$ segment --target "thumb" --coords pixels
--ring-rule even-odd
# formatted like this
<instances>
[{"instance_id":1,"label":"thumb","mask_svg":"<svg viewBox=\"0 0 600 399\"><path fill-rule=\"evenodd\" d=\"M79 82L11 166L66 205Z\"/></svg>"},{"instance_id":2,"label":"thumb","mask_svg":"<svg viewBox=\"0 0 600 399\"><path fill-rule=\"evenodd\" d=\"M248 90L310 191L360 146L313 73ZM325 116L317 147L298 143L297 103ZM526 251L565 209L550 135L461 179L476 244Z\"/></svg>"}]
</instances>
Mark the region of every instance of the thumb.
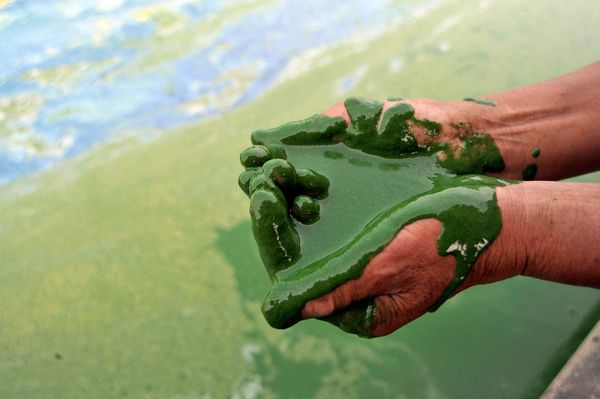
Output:
<instances>
[{"instance_id":1,"label":"thumb","mask_svg":"<svg viewBox=\"0 0 600 399\"><path fill-rule=\"evenodd\" d=\"M345 308L352 303L360 300L366 297L369 287L366 283L364 276L361 276L360 278L348 281L327 294L315 299L308 301L304 306L301 312L302 319L311 318L321 318L329 315L337 310Z\"/></svg>"},{"instance_id":2,"label":"thumb","mask_svg":"<svg viewBox=\"0 0 600 399\"><path fill-rule=\"evenodd\" d=\"M397 294L381 295L374 298L369 298L353 303L346 307L326 316L321 319L335 325L344 331L364 337L368 338L384 336L391 333L412 321L425 313L428 305L423 299L418 296L411 293Z\"/></svg>"},{"instance_id":3,"label":"thumb","mask_svg":"<svg viewBox=\"0 0 600 399\"><path fill-rule=\"evenodd\" d=\"M371 331L371 335L375 337L388 335L424 314L428 306L423 299L413 292L399 294L399 293L377 296L374 301L375 306Z\"/></svg>"}]
</instances>

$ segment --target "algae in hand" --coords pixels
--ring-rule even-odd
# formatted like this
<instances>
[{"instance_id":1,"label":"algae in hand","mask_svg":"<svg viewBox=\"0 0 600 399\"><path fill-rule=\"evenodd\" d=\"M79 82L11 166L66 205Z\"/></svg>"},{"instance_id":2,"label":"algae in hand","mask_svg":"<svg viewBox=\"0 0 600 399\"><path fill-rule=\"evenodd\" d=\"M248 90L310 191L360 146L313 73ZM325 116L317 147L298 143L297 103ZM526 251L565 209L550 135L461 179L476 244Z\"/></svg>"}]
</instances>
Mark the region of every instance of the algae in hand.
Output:
<instances>
[{"instance_id":1,"label":"algae in hand","mask_svg":"<svg viewBox=\"0 0 600 399\"><path fill-rule=\"evenodd\" d=\"M240 159L246 169L239 177L240 188L249 195L253 232L264 264L273 284L263 303L263 314L271 326L284 329L299 321L299 313L306 302L324 295L349 280L359 277L370 259L387 245L404 226L416 220L433 217L441 221L444 228L438 239L438 250L441 255L453 255L456 259L456 276L430 310L436 310L464 281L477 257L497 236L501 227L501 219L495 196L495 188L511 182L481 175L486 172L503 170L504 165L499 151L487 134L474 131L461 135L459 151L452 145L435 142L442 126L435 122L416 118L411 104L401 102L387 109L382 116L383 102L351 97L344 102L352 124L348 126L343 118L317 115L272 129L255 131L252 135L252 146L242 152ZM365 300L328 319L347 331L366 336L371 335L373 308L372 300ZM429 139L421 143L415 136L416 129L425 129Z\"/></svg>"}]
</instances>

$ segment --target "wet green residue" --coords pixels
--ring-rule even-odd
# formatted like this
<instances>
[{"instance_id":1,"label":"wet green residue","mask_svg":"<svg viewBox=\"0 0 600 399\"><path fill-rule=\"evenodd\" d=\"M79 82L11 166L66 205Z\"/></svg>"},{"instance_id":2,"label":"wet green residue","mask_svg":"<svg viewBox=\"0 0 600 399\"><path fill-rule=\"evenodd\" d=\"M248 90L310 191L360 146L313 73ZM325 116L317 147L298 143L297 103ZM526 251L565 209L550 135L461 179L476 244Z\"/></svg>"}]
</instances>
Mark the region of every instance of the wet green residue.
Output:
<instances>
[{"instance_id":1,"label":"wet green residue","mask_svg":"<svg viewBox=\"0 0 600 399\"><path fill-rule=\"evenodd\" d=\"M441 124L437 123L437 122L426 119L416 119L415 121L417 125L418 125L424 128L427 135L431 137L438 137L441 132L442 127Z\"/></svg>"},{"instance_id":2,"label":"wet green residue","mask_svg":"<svg viewBox=\"0 0 600 399\"><path fill-rule=\"evenodd\" d=\"M373 323L375 319L375 313L376 311L374 303L372 299L369 299L357 302L350 305L342 311L338 311L321 319L337 326L344 331L366 338L371 338L372 336L371 332L373 327Z\"/></svg>"},{"instance_id":3,"label":"wet green residue","mask_svg":"<svg viewBox=\"0 0 600 399\"><path fill-rule=\"evenodd\" d=\"M482 174L489 171L500 171L504 169L504 162L498 149L495 145L492 139L488 134L474 132L470 135L459 135L461 144L450 144L442 148L442 153L439 157L440 164L456 174L478 173Z\"/></svg>"},{"instance_id":4,"label":"wet green residue","mask_svg":"<svg viewBox=\"0 0 600 399\"><path fill-rule=\"evenodd\" d=\"M523 180L527 181L534 180L537 172L537 165L535 164L530 164L526 166L522 172L522 176Z\"/></svg>"},{"instance_id":5,"label":"wet green residue","mask_svg":"<svg viewBox=\"0 0 600 399\"><path fill-rule=\"evenodd\" d=\"M534 158L536 158L540 156L541 152L542 151L538 148L540 147L535 147L533 148L531 153Z\"/></svg>"},{"instance_id":6,"label":"wet green residue","mask_svg":"<svg viewBox=\"0 0 600 399\"><path fill-rule=\"evenodd\" d=\"M346 109L351 119L351 125L347 129L346 140L351 140L357 137L362 138L376 136L377 132L377 123L382 112L383 102L377 100L363 99L355 97L349 97L344 103Z\"/></svg>"},{"instance_id":7,"label":"wet green residue","mask_svg":"<svg viewBox=\"0 0 600 399\"><path fill-rule=\"evenodd\" d=\"M260 130L253 132L251 139L253 144L257 144L265 142L280 143L286 145L307 145L330 144L334 142L342 140L346 127L345 121L341 118L333 118L319 114L304 120L288 123L273 129ZM245 149L241 156L242 164L245 165L243 161Z\"/></svg>"},{"instance_id":8,"label":"wet green residue","mask_svg":"<svg viewBox=\"0 0 600 399\"><path fill-rule=\"evenodd\" d=\"M317 199L326 197L329 186L329 180L317 172L309 169L296 169L289 161L279 158L267 159L273 155L270 154L264 158L265 162L261 168L250 166L240 175L239 182L241 189L252 198L250 209L253 231L259 245L260 255L272 279L275 272L292 264L299 258L301 246L300 237L293 223L289 210L301 223L310 224L318 220L320 211ZM246 149L241 155L242 162L246 159L254 159L249 155L257 153L257 149L264 146L256 145Z\"/></svg>"},{"instance_id":9,"label":"wet green residue","mask_svg":"<svg viewBox=\"0 0 600 399\"><path fill-rule=\"evenodd\" d=\"M395 102L396 101L400 101L404 100L404 98L399 96L390 96L385 100L387 101L391 101Z\"/></svg>"},{"instance_id":10,"label":"wet green residue","mask_svg":"<svg viewBox=\"0 0 600 399\"><path fill-rule=\"evenodd\" d=\"M250 211L253 229L263 262L274 284L263 303L263 315L274 328L286 328L299 321L299 312L307 301L324 295L343 283L360 275L371 257L381 251L404 226L416 220L433 217L441 221L444 227L438 239L438 250L441 255L453 255L456 259L456 276L430 310L436 310L464 281L477 257L496 237L501 227L501 217L495 198L495 188L511 183L504 180L474 174L502 170L504 166L500 153L489 136L466 125L455 126L459 134L456 144L436 143L429 138L427 143L418 143L412 129L425 127L438 133L442 128L437 122L418 120L410 103L397 103L381 115L383 102L350 97L345 103L352 124L347 128L343 119L318 115L274 129L257 131L252 134L253 145L242 153L241 162L248 169L240 175L240 186L250 197ZM376 311L371 300L365 300L326 318L344 330L369 337ZM283 149L286 160L277 158L270 149Z\"/></svg>"},{"instance_id":11,"label":"wet green residue","mask_svg":"<svg viewBox=\"0 0 600 399\"><path fill-rule=\"evenodd\" d=\"M493 101L489 99L479 98L469 97L467 97L462 100L464 101L473 102L482 105L490 106L494 106L498 105Z\"/></svg>"},{"instance_id":12,"label":"wet green residue","mask_svg":"<svg viewBox=\"0 0 600 399\"><path fill-rule=\"evenodd\" d=\"M438 239L438 248L440 255L453 254L456 259L456 274L452 282L431 309L435 310L463 283L479 253L491 243L500 231L501 225L500 211L496 205L494 188L509 183L489 177L468 175L452 177L444 176L434 180L434 189L410 198L383 212L367 225L353 240L330 255L299 270L289 273L282 274L267 296L262 309L271 325L280 328L288 327L298 321L297 316L306 301L329 292L346 281L359 277L372 256L380 252L404 226L416 220L433 217L441 221L445 229ZM368 336L368 326L371 322L366 311L372 305L365 301L365 307L351 309L354 331ZM337 319L344 322L345 330L349 329L349 316L343 315Z\"/></svg>"}]
</instances>

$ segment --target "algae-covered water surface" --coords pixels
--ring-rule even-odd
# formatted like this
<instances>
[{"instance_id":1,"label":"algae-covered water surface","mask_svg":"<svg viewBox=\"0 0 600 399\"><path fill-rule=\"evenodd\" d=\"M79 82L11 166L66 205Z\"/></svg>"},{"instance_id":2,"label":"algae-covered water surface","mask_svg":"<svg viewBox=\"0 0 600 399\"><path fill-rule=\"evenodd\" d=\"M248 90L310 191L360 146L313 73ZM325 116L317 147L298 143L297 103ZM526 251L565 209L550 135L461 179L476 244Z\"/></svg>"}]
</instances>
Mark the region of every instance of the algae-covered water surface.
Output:
<instances>
[{"instance_id":1,"label":"algae-covered water surface","mask_svg":"<svg viewBox=\"0 0 600 399\"><path fill-rule=\"evenodd\" d=\"M322 29L308 48L297 47L293 58L278 54L281 34L272 37L258 36L249 41L217 40L219 29L230 29L230 38L246 38L255 29L284 19L286 3L254 2L226 3L228 7L191 30L178 16L154 7L135 17L155 23L154 35L121 19L122 35L89 38L115 40L131 58L102 57L107 47L95 46L98 63L69 70L58 62L34 73L23 61L13 80L0 80L2 149L20 151L1 165L26 165L12 171L0 193L0 398L132 397L137 398L419 398L538 397L600 314L600 296L597 291L522 278L470 289L445 303L442 308L381 339L363 340L318 321L304 321L287 330L273 330L264 320L259 307L271 285L253 238L246 197L235 184L239 171L238 154L249 144L250 131L308 117L351 95L383 99L388 97L483 98L489 93L555 76L600 58L600 4L584 1L446 1L384 2L391 20L371 19L364 23L379 27L345 39ZM68 158L47 169L43 160L58 152L53 140L68 131L73 143L95 125L98 137L113 137L108 141L84 140L66 152ZM231 49L267 56L271 47L274 60L235 64L229 57ZM214 53L213 65L229 72L223 77L208 68L210 79L186 79ZM18 3L0 2L0 26L15 28L13 11ZM348 19L357 27L361 20L341 6L330 11L332 21ZM205 58L188 57L188 49L208 43L216 44ZM42 128L65 119L72 122L61 126L36 147L34 137L52 130ZM136 58L134 49L141 45L166 50ZM349 162L352 150L345 150L322 163ZM116 25L107 13L94 32L99 34ZM62 107L56 102L69 87L80 87ZM97 103L86 97L86 89L111 100ZM125 2L110 2L105 9L126 11ZM81 71L102 69L102 77L94 80ZM219 95L206 94L204 81L215 85ZM151 128L136 136L135 130L151 119ZM327 19L315 19L305 26L327 26ZM169 101L147 102L155 96L168 96ZM125 135L110 134L113 122ZM137 88L157 88L136 97ZM113 119L113 104L119 104L119 119ZM195 10L175 2L190 16ZM160 77L177 75L177 79L165 83ZM44 120L34 123L34 109ZM598 174L582 177L599 182ZM72 57L84 53L73 46ZM16 89L27 93L13 99ZM110 97L112 85L121 87ZM314 37L300 30L299 37Z\"/></svg>"}]
</instances>

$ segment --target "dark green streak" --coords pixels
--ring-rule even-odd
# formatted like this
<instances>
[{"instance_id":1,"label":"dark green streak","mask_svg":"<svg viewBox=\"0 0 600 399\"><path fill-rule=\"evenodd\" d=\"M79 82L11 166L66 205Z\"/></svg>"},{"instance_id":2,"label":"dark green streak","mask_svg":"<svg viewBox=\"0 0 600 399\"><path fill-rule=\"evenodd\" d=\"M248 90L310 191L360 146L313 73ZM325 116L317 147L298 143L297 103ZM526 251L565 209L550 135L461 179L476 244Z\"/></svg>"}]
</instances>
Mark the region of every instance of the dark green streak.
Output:
<instances>
[{"instance_id":1,"label":"dark green streak","mask_svg":"<svg viewBox=\"0 0 600 399\"><path fill-rule=\"evenodd\" d=\"M253 144L261 144L267 141L274 143L278 143L290 145L310 145L329 144L341 140L346 128L345 121L340 117L334 118L319 114L302 121L291 122L274 129L259 130L252 133L251 140Z\"/></svg>"},{"instance_id":2,"label":"dark green streak","mask_svg":"<svg viewBox=\"0 0 600 399\"><path fill-rule=\"evenodd\" d=\"M393 102L400 101L404 100L404 98L399 96L390 96L385 100L388 101Z\"/></svg>"},{"instance_id":3,"label":"dark green streak","mask_svg":"<svg viewBox=\"0 0 600 399\"><path fill-rule=\"evenodd\" d=\"M484 133L476 133L471 136L461 136L462 146L445 145L437 146L443 152L444 156L440 158L440 164L455 173L460 174L493 172L502 171L505 167L504 162L498 149L489 135Z\"/></svg>"},{"instance_id":4,"label":"dark green streak","mask_svg":"<svg viewBox=\"0 0 600 399\"><path fill-rule=\"evenodd\" d=\"M535 164L530 164L526 166L522 172L522 176L523 180L527 181L534 180L537 172L537 165Z\"/></svg>"},{"instance_id":5,"label":"dark green streak","mask_svg":"<svg viewBox=\"0 0 600 399\"><path fill-rule=\"evenodd\" d=\"M482 105L491 106L495 106L497 105L496 102L492 101L492 100L480 98L467 97L463 99L463 101L472 102Z\"/></svg>"}]
</instances>

